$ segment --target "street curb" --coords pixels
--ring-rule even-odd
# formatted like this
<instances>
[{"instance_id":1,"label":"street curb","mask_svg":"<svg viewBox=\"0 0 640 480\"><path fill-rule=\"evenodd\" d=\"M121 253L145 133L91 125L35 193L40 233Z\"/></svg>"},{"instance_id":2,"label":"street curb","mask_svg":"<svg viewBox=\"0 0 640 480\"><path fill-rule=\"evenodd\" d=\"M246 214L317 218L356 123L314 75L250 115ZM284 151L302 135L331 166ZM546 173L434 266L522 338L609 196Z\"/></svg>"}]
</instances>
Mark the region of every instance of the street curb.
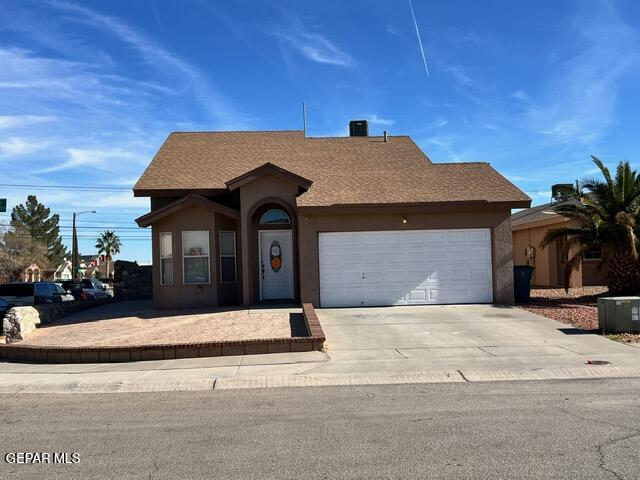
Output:
<instances>
[{"instance_id":1,"label":"street curb","mask_svg":"<svg viewBox=\"0 0 640 480\"><path fill-rule=\"evenodd\" d=\"M383 375L295 375L217 378L214 390L241 389L259 389L295 387L343 386L354 385L420 384L435 383L465 383L517 381L562 380L576 380L618 378L640 378L640 367L623 367L605 366L603 367L585 367L527 370L504 369L500 370L453 370L429 372L418 372Z\"/></svg>"},{"instance_id":2,"label":"street curb","mask_svg":"<svg viewBox=\"0 0 640 480\"><path fill-rule=\"evenodd\" d=\"M123 393L167 392L212 390L216 379L208 378L198 379L159 381L143 381L129 380L105 382L100 383L79 381L64 383L41 383L0 385L0 394L90 394Z\"/></svg>"},{"instance_id":3,"label":"street curb","mask_svg":"<svg viewBox=\"0 0 640 480\"><path fill-rule=\"evenodd\" d=\"M532 370L503 369L497 370L448 370L413 372L393 374L310 374L234 377L207 377L187 379L148 380L129 380L98 382L73 380L50 383L36 381L15 383L6 382L0 385L0 394L72 394L201 391L250 389L262 389L296 387L350 386L417 384L474 383L517 381L569 380L583 380L629 378L640 378L640 367L588 366L581 367L538 369Z\"/></svg>"}]
</instances>

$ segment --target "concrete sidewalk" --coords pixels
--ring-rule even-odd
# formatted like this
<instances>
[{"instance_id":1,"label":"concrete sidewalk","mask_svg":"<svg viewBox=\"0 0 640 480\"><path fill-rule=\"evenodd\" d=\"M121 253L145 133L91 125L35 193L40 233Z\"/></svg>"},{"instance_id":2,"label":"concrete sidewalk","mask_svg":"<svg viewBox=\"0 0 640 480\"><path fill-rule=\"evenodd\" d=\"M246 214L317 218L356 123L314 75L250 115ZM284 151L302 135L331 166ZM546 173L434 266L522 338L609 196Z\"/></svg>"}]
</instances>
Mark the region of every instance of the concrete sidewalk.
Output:
<instances>
[{"instance_id":1,"label":"concrete sidewalk","mask_svg":"<svg viewBox=\"0 0 640 480\"><path fill-rule=\"evenodd\" d=\"M327 337L328 351L182 359L126 363L41 365L37 364L0 363L0 393L99 392L201 390L217 388L265 388L283 386L459 382L551 379L640 377L640 346L613 342L599 335L582 333L563 324L514 308L484 306L400 307L373 309L317 310Z\"/></svg>"}]
</instances>

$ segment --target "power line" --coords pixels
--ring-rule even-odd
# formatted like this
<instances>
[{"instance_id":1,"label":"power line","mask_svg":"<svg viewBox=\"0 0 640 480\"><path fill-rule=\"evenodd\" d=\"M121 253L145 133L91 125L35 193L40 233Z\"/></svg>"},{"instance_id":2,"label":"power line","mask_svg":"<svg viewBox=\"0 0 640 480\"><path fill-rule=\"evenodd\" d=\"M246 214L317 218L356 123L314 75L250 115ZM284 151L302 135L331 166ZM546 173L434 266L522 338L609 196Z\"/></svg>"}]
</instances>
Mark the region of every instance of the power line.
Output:
<instances>
[{"instance_id":1,"label":"power line","mask_svg":"<svg viewBox=\"0 0 640 480\"><path fill-rule=\"evenodd\" d=\"M131 191L133 187L113 187L93 185L46 185L24 184L0 184L0 187L23 188L51 189L65 189L82 190L105 191L119 191L124 190Z\"/></svg>"},{"instance_id":2,"label":"power line","mask_svg":"<svg viewBox=\"0 0 640 480\"><path fill-rule=\"evenodd\" d=\"M140 216L142 211L148 212L148 209L140 209L142 210L125 213L121 211L115 212L100 210L98 212L99 215L110 216ZM75 212L69 211L62 211L64 212L56 211L52 211L52 214L57 214L62 217L63 216L71 216ZM0 212L0 216L5 216L9 217L11 214L11 212L1 213ZM83 220L81 221L85 222L88 220Z\"/></svg>"},{"instance_id":3,"label":"power line","mask_svg":"<svg viewBox=\"0 0 640 480\"><path fill-rule=\"evenodd\" d=\"M20 237L26 237L34 239L44 239L49 238L41 235L35 236L26 233L6 232L8 234ZM120 239L138 239L147 240L151 239L150 231L148 235L131 235L119 236ZM96 239L99 235L90 235L86 233L83 235L77 235L77 238L88 239ZM59 234L60 237L72 238L72 233ZM144 231L140 233L145 233Z\"/></svg>"},{"instance_id":4,"label":"power line","mask_svg":"<svg viewBox=\"0 0 640 480\"><path fill-rule=\"evenodd\" d=\"M99 226L89 226L81 225L76 227L76 229L82 229L89 230L100 231L104 229L109 229L109 225ZM142 232L146 230L142 227L130 226L126 227L120 226L112 227L112 230L118 231L125 230L140 231ZM61 229L73 229L72 225L57 225ZM0 227L12 227L12 224L6 224L0 223Z\"/></svg>"}]
</instances>

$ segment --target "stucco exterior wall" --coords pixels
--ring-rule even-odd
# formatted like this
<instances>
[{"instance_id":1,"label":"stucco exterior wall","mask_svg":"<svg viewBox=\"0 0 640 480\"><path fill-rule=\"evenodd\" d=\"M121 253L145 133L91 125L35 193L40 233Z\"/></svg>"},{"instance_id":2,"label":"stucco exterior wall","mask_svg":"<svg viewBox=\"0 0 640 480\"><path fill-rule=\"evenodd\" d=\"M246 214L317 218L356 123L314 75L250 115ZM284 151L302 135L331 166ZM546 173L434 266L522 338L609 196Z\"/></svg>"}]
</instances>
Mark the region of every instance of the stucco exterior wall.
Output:
<instances>
[{"instance_id":1,"label":"stucco exterior wall","mask_svg":"<svg viewBox=\"0 0 640 480\"><path fill-rule=\"evenodd\" d=\"M527 247L532 245L535 249L535 257L530 263L535 269L533 273L532 285L542 287L558 287L564 285L563 268L558 266L561 253L561 245L553 243L546 247L541 247L541 243L548 231L562 227L573 226L570 222L559 224L547 224L513 231L513 257L515 265L528 265L525 253ZM571 273L569 286L573 288L583 286L583 274L582 267Z\"/></svg>"},{"instance_id":2,"label":"stucco exterior wall","mask_svg":"<svg viewBox=\"0 0 640 480\"><path fill-rule=\"evenodd\" d=\"M298 184L270 175L264 175L240 187L240 199L241 209L240 213L241 235L242 279L242 300L244 305L250 305L258 301L258 248L256 228L252 224L253 213L262 205L266 203L280 203L288 209L294 222L296 215L296 196L298 192ZM296 232L294 231L293 246L295 251Z\"/></svg>"},{"instance_id":3,"label":"stucco exterior wall","mask_svg":"<svg viewBox=\"0 0 640 480\"><path fill-rule=\"evenodd\" d=\"M445 207L396 209L388 207L377 207L342 213L328 213L305 211L298 214L299 247L300 269L303 273L300 278L301 301L312 303L316 308L320 306L318 232L434 229L457 228L491 228L492 235L493 285L495 303L510 304L514 303L512 241L510 219L510 210L505 208L475 207ZM403 217L408 220L403 224Z\"/></svg>"},{"instance_id":4,"label":"stucco exterior wall","mask_svg":"<svg viewBox=\"0 0 640 480\"><path fill-rule=\"evenodd\" d=\"M180 211L159 220L152 228L153 278L153 302L155 308L193 308L218 305L217 285L218 270L215 228L215 212L205 207L195 206ZM206 284L191 284L187 285L183 284L182 233L186 230L209 230L209 240L210 282ZM159 236L160 232L172 232L173 284L161 286Z\"/></svg>"}]
</instances>

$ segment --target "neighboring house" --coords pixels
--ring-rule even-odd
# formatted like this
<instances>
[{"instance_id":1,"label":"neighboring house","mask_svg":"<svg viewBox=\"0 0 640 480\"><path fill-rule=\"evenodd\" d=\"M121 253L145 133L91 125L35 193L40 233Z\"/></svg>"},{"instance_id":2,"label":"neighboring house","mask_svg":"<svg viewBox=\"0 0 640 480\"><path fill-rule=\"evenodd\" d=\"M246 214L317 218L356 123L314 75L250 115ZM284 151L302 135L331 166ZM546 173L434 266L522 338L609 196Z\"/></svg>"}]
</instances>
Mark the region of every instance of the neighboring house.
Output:
<instances>
[{"instance_id":1,"label":"neighboring house","mask_svg":"<svg viewBox=\"0 0 640 480\"><path fill-rule=\"evenodd\" d=\"M65 259L56 269L53 274L54 281L62 280L63 281L72 279L72 261Z\"/></svg>"},{"instance_id":2,"label":"neighboring house","mask_svg":"<svg viewBox=\"0 0 640 480\"><path fill-rule=\"evenodd\" d=\"M317 307L424 304L513 302L513 281L510 209L530 207L530 199L486 163L433 163L408 136L368 137L366 122L351 122L351 137L307 138L302 131L235 132L183 132L170 134L134 187L134 196L151 198L151 212L137 219L139 226L152 228L154 303L157 307L184 307L284 302L310 302Z\"/></svg>"},{"instance_id":3,"label":"neighboring house","mask_svg":"<svg viewBox=\"0 0 640 480\"><path fill-rule=\"evenodd\" d=\"M38 282L45 279L44 272L42 272L43 266L37 262L33 262L21 272L21 281L26 282Z\"/></svg>"},{"instance_id":4,"label":"neighboring house","mask_svg":"<svg viewBox=\"0 0 640 480\"><path fill-rule=\"evenodd\" d=\"M108 262L108 267L104 255L80 255L79 274L82 278L95 278L102 279L113 278L113 274L114 270L113 261ZM107 266L109 270L107 273Z\"/></svg>"},{"instance_id":5,"label":"neighboring house","mask_svg":"<svg viewBox=\"0 0 640 480\"><path fill-rule=\"evenodd\" d=\"M554 212L553 207L564 202L578 202L574 199L564 199L560 198L549 203L520 211L512 215L511 220L513 236L513 261L515 265L527 265L535 267L532 280L533 286L546 287L564 287L564 269L567 256L561 254L566 240L562 238L557 240L544 249L540 245L547 232L551 230L575 225L572 221ZM599 250L588 252L578 269L572 272L569 283L569 287L575 287L601 285L607 285L607 274L606 265L602 263L602 252Z\"/></svg>"}]
</instances>

